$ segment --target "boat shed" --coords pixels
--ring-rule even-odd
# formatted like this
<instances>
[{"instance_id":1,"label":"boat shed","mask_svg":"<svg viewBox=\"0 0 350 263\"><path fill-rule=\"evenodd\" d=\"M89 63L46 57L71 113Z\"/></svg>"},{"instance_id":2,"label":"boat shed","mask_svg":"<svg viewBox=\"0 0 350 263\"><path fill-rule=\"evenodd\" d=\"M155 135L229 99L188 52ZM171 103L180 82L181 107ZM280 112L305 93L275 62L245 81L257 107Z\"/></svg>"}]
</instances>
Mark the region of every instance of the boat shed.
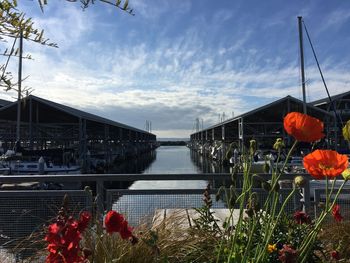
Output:
<instances>
[{"instance_id":1,"label":"boat shed","mask_svg":"<svg viewBox=\"0 0 350 263\"><path fill-rule=\"evenodd\" d=\"M293 140L285 131L283 127L283 118L290 112L303 112L303 103L302 101L291 96L287 96L285 97L263 106L243 114L194 133L191 136L191 141L197 143L203 144L206 143L212 143L215 141L220 141L224 143L236 142L242 149L243 145L248 146L251 139L255 139L261 149L271 149L277 138L285 138L285 143L289 146L292 144ZM324 121L325 125L325 133L330 137L335 135L331 133L334 131L334 114L310 104L307 104L307 114ZM330 143L327 137L324 142Z\"/></svg>"},{"instance_id":2,"label":"boat shed","mask_svg":"<svg viewBox=\"0 0 350 263\"><path fill-rule=\"evenodd\" d=\"M7 105L13 103L11 101L7 101L7 100L0 99L0 108L1 108Z\"/></svg>"},{"instance_id":3,"label":"boat shed","mask_svg":"<svg viewBox=\"0 0 350 263\"><path fill-rule=\"evenodd\" d=\"M336 115L336 119L335 131L337 135L337 140L336 144L339 152L349 153L349 148L350 146L348 142L343 139L342 132L342 128L346 123L346 122L350 120L350 91L346 92L322 99L311 102L310 104L316 107Z\"/></svg>"},{"instance_id":4,"label":"boat shed","mask_svg":"<svg viewBox=\"0 0 350 263\"><path fill-rule=\"evenodd\" d=\"M78 155L78 159L86 159L87 155L93 154L109 155L113 155L113 152L120 154L120 147L124 149L128 148L134 153L150 147L156 142L156 137L154 134L114 121L70 107L32 95L30 95L21 101L20 122L20 137L21 147L33 150L56 149L73 149ZM16 140L17 114L17 101L5 105L0 108L0 139L7 149L12 149Z\"/></svg>"}]
</instances>

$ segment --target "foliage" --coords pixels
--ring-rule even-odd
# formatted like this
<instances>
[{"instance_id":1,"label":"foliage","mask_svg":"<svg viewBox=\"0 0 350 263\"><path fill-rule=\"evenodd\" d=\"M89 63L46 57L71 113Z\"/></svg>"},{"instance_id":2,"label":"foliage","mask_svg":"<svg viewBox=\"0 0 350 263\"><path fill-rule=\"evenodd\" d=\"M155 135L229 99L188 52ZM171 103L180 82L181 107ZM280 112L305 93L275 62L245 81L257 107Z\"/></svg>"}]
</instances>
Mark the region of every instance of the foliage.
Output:
<instances>
[{"instance_id":1,"label":"foliage","mask_svg":"<svg viewBox=\"0 0 350 263\"><path fill-rule=\"evenodd\" d=\"M97 0L97 1L111 5L115 7L132 15L134 15L133 11L134 10L130 8L129 4L129 0L118 0L114 1L108 0ZM95 4L96 0L79 0L79 4L80 3L82 8L84 9L89 7L90 5ZM38 0L38 3L42 11L44 11L44 5L46 5L48 4L48 0ZM78 0L67 0L65 1L72 2L78 2Z\"/></svg>"},{"instance_id":2,"label":"foliage","mask_svg":"<svg viewBox=\"0 0 350 263\"><path fill-rule=\"evenodd\" d=\"M335 223L328 223L324 224L320 232L319 237L320 241L326 249L326 255L329 261L330 261L332 257L331 253L334 251L337 251L340 257L348 263L350 260L350 246L349 248L350 240L350 221L344 221L344 222L333 224Z\"/></svg>"},{"instance_id":3,"label":"foliage","mask_svg":"<svg viewBox=\"0 0 350 263\"><path fill-rule=\"evenodd\" d=\"M336 176L344 171L348 165L343 156L334 152L317 150L307 157L307 167L311 172L316 166L320 173L309 173L316 178L326 180L326 200L320 215L313 220L303 211L297 211L292 215L286 214L285 209L289 201L300 188L305 186L305 179L301 176L297 176L294 181L294 185L287 197L282 200L280 195L279 180L284 170L273 167L270 180L266 181L262 177L250 172L253 158L257 147L256 141L251 141L249 150L244 151L243 163L240 167L243 171L242 186L237 190L237 174L233 174L231 188L222 187L218 196L225 201L230 213L223 226L219 226L211 207L213 202L210 197L210 185L205 189L203 198L204 204L203 208L196 209L198 216L194 221L194 225L184 229L182 215L173 215L150 229L143 225L134 229L130 228L124 216L115 211L108 212L105 218L104 225L96 217L92 226L84 231L80 237L80 233L75 232L76 239L64 244L64 249L72 248L76 251L77 263L81 259L99 263L110 262L244 262L264 262L304 263L341 261L349 257L348 245L350 241L348 222L344 224L340 205L336 204L339 194L347 181L347 178L336 193L334 189ZM258 194L252 190L256 185L256 181L262 184L261 190L265 191L266 199L260 200ZM325 220L328 215L333 215L335 223L330 227L324 224ZM82 219L78 221L69 218L65 221L69 226L76 225L77 230ZM283 166L285 166L298 141L294 142L288 154ZM279 139L277 148L280 153L284 144ZM328 176L334 179L331 187L328 186ZM48 230L52 235L54 224ZM52 247L49 243L48 249L51 254ZM66 250L60 250L62 255ZM64 233L61 237L67 237ZM293 134L296 129L292 128Z\"/></svg>"},{"instance_id":4,"label":"foliage","mask_svg":"<svg viewBox=\"0 0 350 263\"><path fill-rule=\"evenodd\" d=\"M7 71L7 68L10 58L19 56L19 50L15 48L16 40L22 35L24 39L40 44L51 47L58 47L58 44L52 42L44 36L44 30L41 30L34 27L34 23L32 19L25 16L25 15L22 11L18 10L18 0L0 0L0 41L6 42L10 39L14 39L13 44L2 52L3 56L7 57L6 62L0 66L0 86L4 87L6 91L16 88L17 83L13 81L12 73ZM99 0L99 2L115 6L115 7L134 16L133 9L130 8L128 0L119 0L115 1L103 0ZM95 0L79 0L80 4L83 9L87 8L96 2ZM48 4L48 0L38 0L38 3L42 11L44 11L44 6ZM28 55L23 58L31 59L31 55ZM77 2L77 0L65 0L69 2Z\"/></svg>"},{"instance_id":5,"label":"foliage","mask_svg":"<svg viewBox=\"0 0 350 263\"><path fill-rule=\"evenodd\" d=\"M226 262L322 262L322 247L317 237L324 219L331 213L336 221L341 221L340 207L335 203L340 192L347 180L346 179L337 192L333 191L336 179L348 166L347 156L328 150L317 150L304 158L305 167L315 179L321 179L326 181L326 200L321 215L311 223L310 217L303 212L297 211L292 219L286 216L284 210L288 202L300 187L304 187L304 179L299 176L295 178L293 189L284 200L280 200L278 181L291 154L299 141L314 142L324 137L323 130L323 122L302 113L289 113L284 120L284 126L287 133L296 139L289 152L282 168L272 167L271 179L267 182L258 176L251 173L252 160L256 149L256 141L251 139L249 149L243 154L243 177L242 188L235 198L236 204L239 208L239 216L232 235L226 240L221 241L217 258L217 262L224 256ZM267 196L266 201L261 202L257 194L252 191L256 180L260 180ZM279 138L273 146L280 153L285 144ZM328 177L334 179L332 186L329 190ZM333 252L333 258L339 257L339 253ZM227 203L229 208L233 211L233 206ZM226 197L226 202L231 198ZM335 197L331 202L331 196Z\"/></svg>"}]
</instances>

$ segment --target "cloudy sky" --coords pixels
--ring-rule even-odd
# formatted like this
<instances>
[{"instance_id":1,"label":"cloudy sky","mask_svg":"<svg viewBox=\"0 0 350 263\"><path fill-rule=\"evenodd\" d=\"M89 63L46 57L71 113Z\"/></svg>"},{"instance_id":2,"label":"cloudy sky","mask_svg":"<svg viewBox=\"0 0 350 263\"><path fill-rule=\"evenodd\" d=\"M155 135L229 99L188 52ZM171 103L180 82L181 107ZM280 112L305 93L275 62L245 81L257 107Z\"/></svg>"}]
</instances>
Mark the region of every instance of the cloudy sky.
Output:
<instances>
[{"instance_id":1,"label":"cloudy sky","mask_svg":"<svg viewBox=\"0 0 350 263\"><path fill-rule=\"evenodd\" d=\"M79 3L71 3L61 0L50 0L43 14L35 1L20 0L20 9L25 11L28 17L32 17L37 27L45 30L45 36L59 45L58 49L24 42L25 53L30 53L34 60L24 62L23 74L30 77L23 84L34 89L31 94L61 103L145 130L146 119L152 121L152 132L159 137L187 137L193 132L196 118L203 120L204 128L217 123L223 115L227 118L243 113L290 94L301 99L299 49L297 22L298 14L303 17L313 42L331 94L333 95L350 90L350 1L339 0L327 1L316 0L312 1L300 0L293 1L229 0L216 1L212 0L130 0L130 5L134 10L135 16L131 16L108 5L99 3L82 12ZM326 96L311 50L305 38L305 53L307 88L307 100L312 101ZM17 95L13 92L1 92L1 99L12 99ZM14 59L10 67L15 70L17 65Z\"/></svg>"}]
</instances>

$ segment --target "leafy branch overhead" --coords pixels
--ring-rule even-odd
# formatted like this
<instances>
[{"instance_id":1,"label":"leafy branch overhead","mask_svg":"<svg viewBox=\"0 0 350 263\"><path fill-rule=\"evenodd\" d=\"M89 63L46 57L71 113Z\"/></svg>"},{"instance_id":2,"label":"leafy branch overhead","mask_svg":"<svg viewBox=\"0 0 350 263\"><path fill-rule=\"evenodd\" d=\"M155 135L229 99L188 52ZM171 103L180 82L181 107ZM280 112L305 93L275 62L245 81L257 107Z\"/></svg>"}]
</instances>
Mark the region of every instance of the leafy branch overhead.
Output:
<instances>
[{"instance_id":1,"label":"leafy branch overhead","mask_svg":"<svg viewBox=\"0 0 350 263\"><path fill-rule=\"evenodd\" d=\"M99 0L97 1L112 5L119 9L128 13L132 15L134 15L133 11L134 10L129 7L129 0L114 0L116 1L108 0ZM88 8L91 4L95 4L96 0L79 0L83 9ZM46 5L48 4L48 0L38 0L39 5L42 11L44 11L44 5ZM78 0L67 0L65 1L72 2L78 2Z\"/></svg>"},{"instance_id":2,"label":"leafy branch overhead","mask_svg":"<svg viewBox=\"0 0 350 263\"><path fill-rule=\"evenodd\" d=\"M56 43L50 41L50 39L44 37L44 30L41 30L34 27L34 23L31 18L27 18L23 12L18 9L18 0L0 0L0 41L7 42L14 38L13 43L11 48L7 48L3 51L0 54L6 57L6 62L0 65L0 86L5 87L6 91L13 89L18 84L12 82L12 74L6 70L11 57L17 57L19 52L15 47L16 41L22 33L23 38L49 47L59 47ZM97 0L100 2L112 5L121 10L126 12L131 15L134 15L133 10L129 6L129 0L118 0L114 1L108 0ZM88 8L90 5L95 4L96 0L65 0L68 2L80 2L82 9ZM44 13L44 6L48 4L49 0L38 0L39 7ZM31 59L30 54L22 58Z\"/></svg>"}]
</instances>

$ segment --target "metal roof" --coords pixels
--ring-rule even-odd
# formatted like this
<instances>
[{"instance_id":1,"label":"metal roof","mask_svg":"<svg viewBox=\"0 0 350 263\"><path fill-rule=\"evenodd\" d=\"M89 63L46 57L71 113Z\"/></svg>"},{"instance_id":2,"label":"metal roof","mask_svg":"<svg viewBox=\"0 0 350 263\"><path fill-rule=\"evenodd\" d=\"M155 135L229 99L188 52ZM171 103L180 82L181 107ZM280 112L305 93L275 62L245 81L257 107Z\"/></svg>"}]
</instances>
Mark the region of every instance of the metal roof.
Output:
<instances>
[{"instance_id":1,"label":"metal roof","mask_svg":"<svg viewBox=\"0 0 350 263\"><path fill-rule=\"evenodd\" d=\"M265 105L257 108L250 111L237 116L229 119L225 121L214 125L200 131L199 132L219 127L223 125L237 120L244 117L250 116L261 111L269 108L276 105L283 103L288 100L292 101L299 104L303 104L303 101L300 100L289 95L287 96L282 98ZM309 103L307 103L307 108L310 109L314 110L320 113L321 114L325 114L333 117L334 115L326 111L316 107L313 105ZM194 134L197 133L196 131Z\"/></svg>"},{"instance_id":2,"label":"metal roof","mask_svg":"<svg viewBox=\"0 0 350 263\"><path fill-rule=\"evenodd\" d=\"M11 101L7 101L7 100L0 99L0 108L12 103Z\"/></svg>"},{"instance_id":3,"label":"metal roof","mask_svg":"<svg viewBox=\"0 0 350 263\"><path fill-rule=\"evenodd\" d=\"M330 103L330 101L328 97L321 99L311 102L309 103L315 106L317 106L323 104ZM350 95L350 91L342 93L335 95L331 96L332 101L334 101Z\"/></svg>"},{"instance_id":4,"label":"metal roof","mask_svg":"<svg viewBox=\"0 0 350 263\"><path fill-rule=\"evenodd\" d=\"M135 128L121 123L104 118L93 114L76 109L68 106L51 101L32 95L30 95L24 99L22 99L22 101L27 100L31 100L45 105L54 109L65 113L74 117L96 122L99 123L106 124L123 128L143 133L155 135L146 131ZM17 101L15 101L1 108L0 109L0 113L5 111L8 109L13 107L17 105Z\"/></svg>"}]
</instances>

